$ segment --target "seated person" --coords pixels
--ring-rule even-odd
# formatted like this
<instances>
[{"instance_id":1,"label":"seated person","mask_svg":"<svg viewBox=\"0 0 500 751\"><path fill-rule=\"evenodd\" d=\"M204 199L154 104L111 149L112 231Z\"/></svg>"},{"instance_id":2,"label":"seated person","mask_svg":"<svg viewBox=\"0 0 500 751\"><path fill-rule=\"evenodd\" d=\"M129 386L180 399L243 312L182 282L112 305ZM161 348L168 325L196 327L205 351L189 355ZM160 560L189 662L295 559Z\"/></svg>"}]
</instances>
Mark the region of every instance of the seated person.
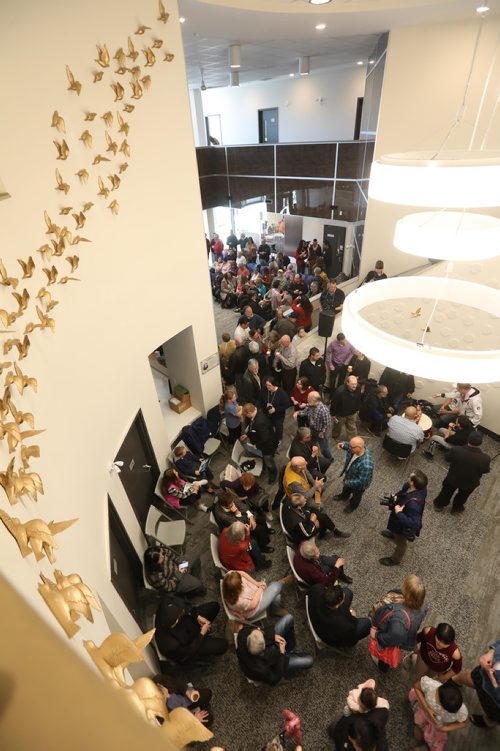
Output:
<instances>
[{"instance_id":1,"label":"seated person","mask_svg":"<svg viewBox=\"0 0 500 751\"><path fill-rule=\"evenodd\" d=\"M355 713L365 713L377 708L382 708L389 709L389 702L385 699L378 696L375 689L376 684L374 679L368 679L349 692L343 712L345 717Z\"/></svg>"},{"instance_id":2,"label":"seated person","mask_svg":"<svg viewBox=\"0 0 500 751\"><path fill-rule=\"evenodd\" d=\"M265 490L260 487L255 476L250 472L244 472L240 477L235 480L225 480L221 481L221 489L231 491L238 499L247 503L251 510L258 514L260 510L264 510L267 516L270 511L269 498ZM269 521L272 521L272 515Z\"/></svg>"},{"instance_id":3,"label":"seated person","mask_svg":"<svg viewBox=\"0 0 500 751\"><path fill-rule=\"evenodd\" d=\"M171 711L179 707L187 708L193 715L197 719L209 728L213 725L214 718L210 708L210 703L212 696L212 690L205 688L198 689L176 677L164 674L158 674L153 677L153 680L161 690L163 694L167 708Z\"/></svg>"},{"instance_id":4,"label":"seated person","mask_svg":"<svg viewBox=\"0 0 500 751\"><path fill-rule=\"evenodd\" d=\"M223 579L222 593L227 607L234 616L242 620L255 619L264 613L268 608L271 615L283 615L280 605L281 601L281 593L284 581L273 582L268 585L264 582L258 582L247 573L243 571L239 572L234 570L228 572Z\"/></svg>"},{"instance_id":5,"label":"seated person","mask_svg":"<svg viewBox=\"0 0 500 751\"><path fill-rule=\"evenodd\" d=\"M200 485L206 487L208 493L214 494L216 486L212 481L214 476L208 464L208 460L203 457L198 458L190 451L186 447L182 446L176 446L173 452L174 458L174 464L180 475L195 479Z\"/></svg>"},{"instance_id":6,"label":"seated person","mask_svg":"<svg viewBox=\"0 0 500 751\"><path fill-rule=\"evenodd\" d=\"M369 431L376 435L380 435L382 431L386 429L388 420L392 415L394 411L387 403L388 391L387 387L383 385L378 385L375 390L367 394L359 410L359 415L360 419L367 423Z\"/></svg>"},{"instance_id":7,"label":"seated person","mask_svg":"<svg viewBox=\"0 0 500 751\"><path fill-rule=\"evenodd\" d=\"M194 503L201 510L208 511L208 508L204 505L200 499L201 483L195 483L187 482L180 478L176 469L172 468L167 468L164 473L161 480L160 489L161 494L166 503L177 509L190 505Z\"/></svg>"},{"instance_id":8,"label":"seated person","mask_svg":"<svg viewBox=\"0 0 500 751\"><path fill-rule=\"evenodd\" d=\"M275 686L283 676L297 670L310 668L313 663L313 658L310 654L294 653L295 647L294 622L292 615L288 614L281 618L273 625L269 625L263 630L251 625L244 626L238 634L236 651L241 670L248 679Z\"/></svg>"},{"instance_id":9,"label":"seated person","mask_svg":"<svg viewBox=\"0 0 500 751\"><path fill-rule=\"evenodd\" d=\"M199 556L178 555L168 546L160 544L147 547L144 556L144 567L145 577L149 584L156 589L165 592L175 592L181 595L201 595L207 592L200 579L201 565Z\"/></svg>"},{"instance_id":10,"label":"seated person","mask_svg":"<svg viewBox=\"0 0 500 751\"><path fill-rule=\"evenodd\" d=\"M469 435L475 429L470 419L464 415L458 415L455 421L449 423L447 427L443 428L439 428L438 433L432 437L427 449L424 453L428 458L432 459L437 445L444 449L450 449L454 446L467 446Z\"/></svg>"},{"instance_id":11,"label":"seated person","mask_svg":"<svg viewBox=\"0 0 500 751\"><path fill-rule=\"evenodd\" d=\"M230 526L223 529L219 537L218 546L219 557L224 567L228 569L235 569L243 571L250 571L254 569L260 570L270 568L273 563L269 560L265 559L256 540L251 538L250 526L238 521L234 521Z\"/></svg>"},{"instance_id":12,"label":"seated person","mask_svg":"<svg viewBox=\"0 0 500 751\"><path fill-rule=\"evenodd\" d=\"M212 508L215 518L217 524L221 530L232 525L235 521L239 521L249 528L251 541L256 541L261 551L267 553L272 553L274 549L269 547L270 535L270 531L266 523L264 514L255 514L251 512L245 502L234 498L233 494L228 491L223 491L218 493L218 501Z\"/></svg>"},{"instance_id":13,"label":"seated person","mask_svg":"<svg viewBox=\"0 0 500 751\"><path fill-rule=\"evenodd\" d=\"M336 528L334 523L327 514L320 512L318 508L309 507L303 494L298 493L294 493L283 502L282 515L283 524L287 533L296 545L299 545L302 541L313 537L317 534L320 539L324 538L328 531L333 531L334 537L350 537L349 533L342 532Z\"/></svg>"},{"instance_id":14,"label":"seated person","mask_svg":"<svg viewBox=\"0 0 500 751\"><path fill-rule=\"evenodd\" d=\"M345 717L331 724L327 729L328 734L335 743L336 751L346 750L351 751L388 751L389 747L386 734L386 727L389 717L389 710L383 707L373 709L366 713Z\"/></svg>"},{"instance_id":15,"label":"seated person","mask_svg":"<svg viewBox=\"0 0 500 751\"><path fill-rule=\"evenodd\" d=\"M310 591L309 600L309 613L313 627L318 635L326 644L336 647L353 647L360 640L365 638L370 634L371 622L369 618L365 617L358 618L356 612L350 608L354 594L347 588L343 588L338 585L333 585L326 588L319 584L315 584Z\"/></svg>"},{"instance_id":16,"label":"seated person","mask_svg":"<svg viewBox=\"0 0 500 751\"><path fill-rule=\"evenodd\" d=\"M320 551L313 538L302 542L295 552L293 564L296 572L308 585L321 584L325 587L334 584L338 580L348 584L352 583L352 578L346 575L344 571L344 559L334 554L329 556L321 555Z\"/></svg>"},{"instance_id":17,"label":"seated person","mask_svg":"<svg viewBox=\"0 0 500 751\"><path fill-rule=\"evenodd\" d=\"M227 639L211 635L212 624L219 612L221 606L216 602L211 602L196 606L188 609L182 599L175 597L165 596L159 604L155 618L155 640L159 651L164 657L169 658L178 663L182 663L202 657L212 657L224 654L228 648Z\"/></svg>"},{"instance_id":18,"label":"seated person","mask_svg":"<svg viewBox=\"0 0 500 751\"><path fill-rule=\"evenodd\" d=\"M286 494L290 496L294 493L299 493L304 496L306 502L315 501L319 504L321 494L324 488L324 479L315 479L307 468L307 460L302 456L293 456L286 466L283 478L283 487Z\"/></svg>"},{"instance_id":19,"label":"seated person","mask_svg":"<svg viewBox=\"0 0 500 751\"><path fill-rule=\"evenodd\" d=\"M326 472L332 463L334 459L329 459L321 455L318 443L312 439L312 430L308 427L300 427L291 444L289 452L292 457L302 457L307 462L307 470L315 480L324 478Z\"/></svg>"},{"instance_id":20,"label":"seated person","mask_svg":"<svg viewBox=\"0 0 500 751\"><path fill-rule=\"evenodd\" d=\"M440 405L436 405L439 427L446 427L449 423L454 421L457 415L464 415L468 417L476 429L482 418L483 412L481 391L470 384L466 383L457 383L455 391L436 393L432 397L446 397L446 401Z\"/></svg>"},{"instance_id":21,"label":"seated person","mask_svg":"<svg viewBox=\"0 0 500 751\"><path fill-rule=\"evenodd\" d=\"M406 408L403 416L393 415L388 422L387 436L397 443L405 445L411 445L413 451L424 441L425 436L423 431L416 422L419 418L419 414L414 406L410 406Z\"/></svg>"}]
</instances>

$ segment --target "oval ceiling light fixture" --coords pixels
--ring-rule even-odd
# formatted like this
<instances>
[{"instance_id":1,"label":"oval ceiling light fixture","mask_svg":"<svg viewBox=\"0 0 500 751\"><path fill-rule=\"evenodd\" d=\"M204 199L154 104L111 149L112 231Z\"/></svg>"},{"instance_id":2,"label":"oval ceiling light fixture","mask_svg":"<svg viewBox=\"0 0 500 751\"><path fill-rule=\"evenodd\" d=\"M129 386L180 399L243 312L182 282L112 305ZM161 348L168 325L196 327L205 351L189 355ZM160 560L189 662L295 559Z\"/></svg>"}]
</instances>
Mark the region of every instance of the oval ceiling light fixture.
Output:
<instances>
[{"instance_id":1,"label":"oval ceiling light fixture","mask_svg":"<svg viewBox=\"0 0 500 751\"><path fill-rule=\"evenodd\" d=\"M317 24L315 27L316 30L324 30L326 28L326 24L324 23L319 23L321 24Z\"/></svg>"},{"instance_id":2,"label":"oval ceiling light fixture","mask_svg":"<svg viewBox=\"0 0 500 751\"><path fill-rule=\"evenodd\" d=\"M369 187L369 197L379 201L401 205L443 208L474 208L500 206L500 151L481 151L442 151L438 158L434 158L435 154L430 152L410 152L383 155L372 164Z\"/></svg>"},{"instance_id":3,"label":"oval ceiling light fixture","mask_svg":"<svg viewBox=\"0 0 500 751\"><path fill-rule=\"evenodd\" d=\"M303 56L299 58L299 72L300 76L309 75L310 71L310 57L308 56Z\"/></svg>"},{"instance_id":4,"label":"oval ceiling light fixture","mask_svg":"<svg viewBox=\"0 0 500 751\"><path fill-rule=\"evenodd\" d=\"M239 44L234 44L229 47L229 64L232 69L237 69L241 67L241 50Z\"/></svg>"},{"instance_id":5,"label":"oval ceiling light fixture","mask_svg":"<svg viewBox=\"0 0 500 751\"><path fill-rule=\"evenodd\" d=\"M396 223L393 245L402 252L425 258L456 261L468 261L490 259L500 255L500 219L482 214L451 211L447 212L419 212L405 216Z\"/></svg>"},{"instance_id":6,"label":"oval ceiling light fixture","mask_svg":"<svg viewBox=\"0 0 500 751\"><path fill-rule=\"evenodd\" d=\"M367 284L349 294L345 300L342 313L342 330L349 341L369 358L398 370L404 367L404 371L420 377L444 382L481 383L492 383L500 381L500 350L464 350L456 348L445 348L408 340L389 333L367 321L361 314L362 310L369 305L383 301L387 302L397 299L417 299L423 303L427 299L439 299L461 306L465 304L489 314L500 316L500 292L491 287L457 279L444 279L440 277L399 277L380 281L376 284ZM425 326L426 321L423 315L420 319Z\"/></svg>"},{"instance_id":7,"label":"oval ceiling light fixture","mask_svg":"<svg viewBox=\"0 0 500 751\"><path fill-rule=\"evenodd\" d=\"M181 24L185 23L186 19L185 17L181 16L179 19L179 21Z\"/></svg>"},{"instance_id":8,"label":"oval ceiling light fixture","mask_svg":"<svg viewBox=\"0 0 500 751\"><path fill-rule=\"evenodd\" d=\"M483 14L487 13L490 9L490 7L486 5L481 5L476 8L476 12L479 14Z\"/></svg>"},{"instance_id":9,"label":"oval ceiling light fixture","mask_svg":"<svg viewBox=\"0 0 500 751\"><path fill-rule=\"evenodd\" d=\"M329 3L333 0L309 0L309 3L313 5L324 5Z\"/></svg>"}]
</instances>

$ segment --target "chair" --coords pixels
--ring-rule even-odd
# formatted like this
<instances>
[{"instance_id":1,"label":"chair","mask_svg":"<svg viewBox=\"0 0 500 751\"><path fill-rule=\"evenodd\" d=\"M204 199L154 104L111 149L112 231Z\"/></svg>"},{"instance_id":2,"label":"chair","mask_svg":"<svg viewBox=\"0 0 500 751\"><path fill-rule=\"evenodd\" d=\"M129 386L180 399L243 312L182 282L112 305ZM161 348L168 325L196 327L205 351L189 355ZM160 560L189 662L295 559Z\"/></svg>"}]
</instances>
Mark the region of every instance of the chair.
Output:
<instances>
[{"instance_id":1,"label":"chair","mask_svg":"<svg viewBox=\"0 0 500 751\"><path fill-rule=\"evenodd\" d=\"M308 625L314 640L316 650L318 651L331 648L326 643L322 641L316 632L314 628L310 617L309 608L309 596L310 595L306 594L305 599L305 606L307 618Z\"/></svg>"},{"instance_id":2,"label":"chair","mask_svg":"<svg viewBox=\"0 0 500 751\"><path fill-rule=\"evenodd\" d=\"M219 571L222 577L227 573L227 569L223 565L220 559L218 549L218 537L212 533L210 535L210 546L213 562L215 566Z\"/></svg>"},{"instance_id":3,"label":"chair","mask_svg":"<svg viewBox=\"0 0 500 751\"><path fill-rule=\"evenodd\" d=\"M221 421L218 429L217 436L221 441L226 451L229 447L230 436L225 417L223 417Z\"/></svg>"},{"instance_id":4,"label":"chair","mask_svg":"<svg viewBox=\"0 0 500 751\"><path fill-rule=\"evenodd\" d=\"M167 518L162 511L151 505L148 512L145 527L145 533L155 537L161 542L171 547L180 547L181 553L183 548L186 532L186 522L183 520L172 521Z\"/></svg>"},{"instance_id":5,"label":"chair","mask_svg":"<svg viewBox=\"0 0 500 751\"><path fill-rule=\"evenodd\" d=\"M214 437L209 437L205 444L204 443L203 453L207 458L211 459L214 455L220 448L222 444L221 440Z\"/></svg>"},{"instance_id":6,"label":"chair","mask_svg":"<svg viewBox=\"0 0 500 751\"><path fill-rule=\"evenodd\" d=\"M279 507L279 517L280 525L286 541L287 547L292 547L290 548L295 549L295 543L288 533L283 522L282 512L283 508L283 503L281 503Z\"/></svg>"},{"instance_id":7,"label":"chair","mask_svg":"<svg viewBox=\"0 0 500 751\"><path fill-rule=\"evenodd\" d=\"M386 434L383 440L382 447L389 453L399 459L408 459L412 451L412 446L409 444L404 444L397 442L390 438L388 434Z\"/></svg>"},{"instance_id":8,"label":"chair","mask_svg":"<svg viewBox=\"0 0 500 751\"><path fill-rule=\"evenodd\" d=\"M296 570L294 566L294 556L295 552L293 548L287 545L286 552L291 570L294 577L298 595L304 594L309 590L309 586L299 575Z\"/></svg>"},{"instance_id":9,"label":"chair","mask_svg":"<svg viewBox=\"0 0 500 751\"><path fill-rule=\"evenodd\" d=\"M166 502L162 495L160 490L161 484L162 473L160 473L155 487L154 494L160 499L165 510L164 514L167 515L167 507L168 509L168 514L172 513L173 516L177 516L187 522L187 508L182 508L177 509Z\"/></svg>"},{"instance_id":10,"label":"chair","mask_svg":"<svg viewBox=\"0 0 500 751\"><path fill-rule=\"evenodd\" d=\"M258 477L262 474L263 466L263 459L256 457L247 457L243 446L240 441L236 441L234 445L231 457L231 460L235 466L241 469L241 462L246 460L246 459L255 461L255 465L253 469L249 470L252 474Z\"/></svg>"},{"instance_id":11,"label":"chair","mask_svg":"<svg viewBox=\"0 0 500 751\"><path fill-rule=\"evenodd\" d=\"M264 619L266 616L266 612L265 612L258 616L247 620L238 617L233 614L229 609L224 599L223 592L223 581L221 578L220 585L220 592L221 600L226 616L230 622L235 623L240 623L244 625L249 625L257 622Z\"/></svg>"}]
</instances>

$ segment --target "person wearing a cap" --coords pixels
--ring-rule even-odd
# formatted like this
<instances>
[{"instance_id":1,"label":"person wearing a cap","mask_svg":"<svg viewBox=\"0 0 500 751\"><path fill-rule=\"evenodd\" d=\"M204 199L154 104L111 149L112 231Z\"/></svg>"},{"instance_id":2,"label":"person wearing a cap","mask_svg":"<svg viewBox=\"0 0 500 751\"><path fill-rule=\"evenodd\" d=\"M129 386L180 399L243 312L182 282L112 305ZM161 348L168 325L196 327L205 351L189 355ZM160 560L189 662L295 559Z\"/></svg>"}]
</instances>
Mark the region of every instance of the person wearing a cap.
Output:
<instances>
[{"instance_id":1,"label":"person wearing a cap","mask_svg":"<svg viewBox=\"0 0 500 751\"><path fill-rule=\"evenodd\" d=\"M451 464L447 475L443 481L441 491L434 500L434 506L437 511L441 511L453 500L451 512L456 513L463 512L465 503L475 488L479 486L482 475L490 471L490 457L480 449L483 439L482 435L479 431L475 430L469 434L467 446L454 446L444 457Z\"/></svg>"},{"instance_id":2,"label":"person wearing a cap","mask_svg":"<svg viewBox=\"0 0 500 751\"><path fill-rule=\"evenodd\" d=\"M225 638L212 635L213 623L219 612L221 606L216 602L208 602L189 608L181 598L165 596L160 602L155 617L155 639L159 651L164 657L169 658L178 663L182 663L201 657L215 657L226 652L228 645Z\"/></svg>"}]
</instances>

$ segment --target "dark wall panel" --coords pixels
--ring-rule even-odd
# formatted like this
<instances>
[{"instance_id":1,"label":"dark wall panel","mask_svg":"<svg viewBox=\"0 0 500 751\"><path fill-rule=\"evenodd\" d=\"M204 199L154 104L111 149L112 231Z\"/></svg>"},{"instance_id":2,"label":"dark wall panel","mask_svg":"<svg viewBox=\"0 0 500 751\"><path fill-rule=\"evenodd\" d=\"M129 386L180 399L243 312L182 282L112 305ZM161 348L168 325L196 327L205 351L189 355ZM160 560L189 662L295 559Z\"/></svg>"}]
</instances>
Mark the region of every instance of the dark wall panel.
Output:
<instances>
[{"instance_id":1,"label":"dark wall panel","mask_svg":"<svg viewBox=\"0 0 500 751\"><path fill-rule=\"evenodd\" d=\"M335 204L337 208L335 218L344 221L354 222L364 220L366 215L366 202L360 190L359 185L355 182L347 182L337 181L335 193Z\"/></svg>"},{"instance_id":2,"label":"dark wall panel","mask_svg":"<svg viewBox=\"0 0 500 751\"><path fill-rule=\"evenodd\" d=\"M333 181L290 179L277 179L277 211L280 211L283 205L283 198L288 198L290 213L305 216L324 218L331 219L331 210L333 190Z\"/></svg>"},{"instance_id":3,"label":"dark wall panel","mask_svg":"<svg viewBox=\"0 0 500 751\"><path fill-rule=\"evenodd\" d=\"M228 170L230 175L260 175L269 177L274 175L274 150L272 146L260 145L261 146L227 147Z\"/></svg>"},{"instance_id":4,"label":"dark wall panel","mask_svg":"<svg viewBox=\"0 0 500 751\"><path fill-rule=\"evenodd\" d=\"M224 146L220 148L214 147L202 147L196 149L196 151L199 177L210 175L225 175L227 172L226 155Z\"/></svg>"},{"instance_id":5,"label":"dark wall panel","mask_svg":"<svg viewBox=\"0 0 500 751\"><path fill-rule=\"evenodd\" d=\"M199 181L201 194L202 208L207 209L214 208L218 206L229 206L228 193L228 185L226 175L222 176L215 175L210 177L201 177Z\"/></svg>"},{"instance_id":6,"label":"dark wall panel","mask_svg":"<svg viewBox=\"0 0 500 751\"><path fill-rule=\"evenodd\" d=\"M257 178L236 177L231 175L229 179L231 199L232 206L240 207L242 202L261 197L271 199L271 203L268 203L268 211L274 212L274 180L270 178Z\"/></svg>"},{"instance_id":7,"label":"dark wall panel","mask_svg":"<svg viewBox=\"0 0 500 751\"><path fill-rule=\"evenodd\" d=\"M339 143L338 147L339 151L337 169L337 179L355 179L368 178L373 157L374 146L373 142L360 141L351 143Z\"/></svg>"},{"instance_id":8,"label":"dark wall panel","mask_svg":"<svg viewBox=\"0 0 500 751\"><path fill-rule=\"evenodd\" d=\"M319 177L333 178L334 174L337 144L333 143L311 144L279 145L276 150L276 175L281 176Z\"/></svg>"}]
</instances>

